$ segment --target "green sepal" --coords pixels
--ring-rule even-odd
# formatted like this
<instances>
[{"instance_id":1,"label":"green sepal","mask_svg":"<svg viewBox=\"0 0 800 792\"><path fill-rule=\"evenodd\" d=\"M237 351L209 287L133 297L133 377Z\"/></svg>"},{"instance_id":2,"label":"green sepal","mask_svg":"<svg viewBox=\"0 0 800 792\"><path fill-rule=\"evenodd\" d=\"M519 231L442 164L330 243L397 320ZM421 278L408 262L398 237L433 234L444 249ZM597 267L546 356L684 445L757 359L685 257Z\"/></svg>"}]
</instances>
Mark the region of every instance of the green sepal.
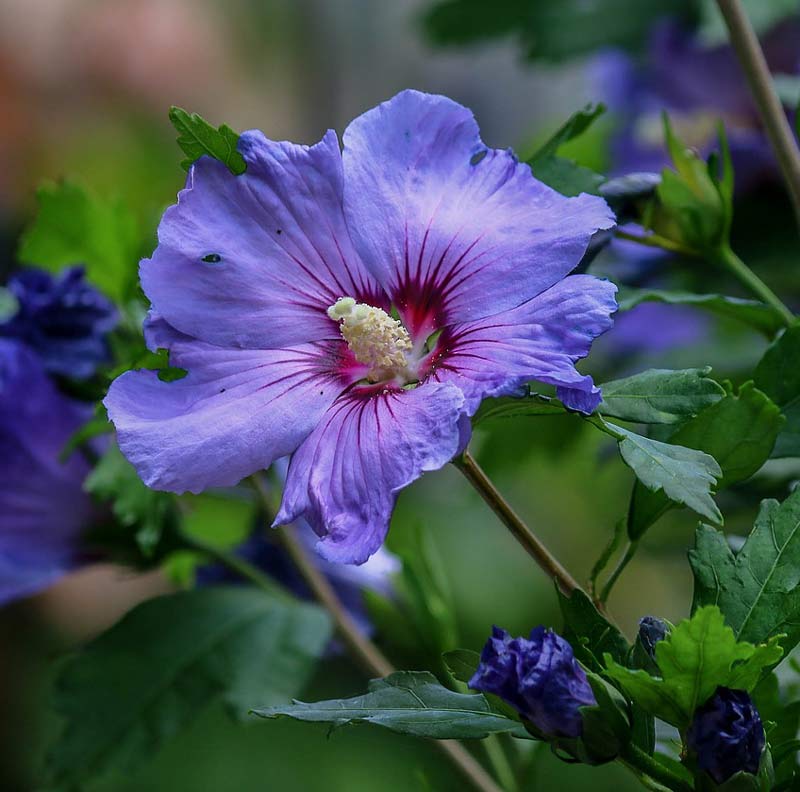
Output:
<instances>
[{"instance_id":1,"label":"green sepal","mask_svg":"<svg viewBox=\"0 0 800 792\"><path fill-rule=\"evenodd\" d=\"M672 129L668 117L664 114L665 141L675 170L665 167L653 201L648 203L641 219L645 227L693 252L705 254L714 253L727 245L732 217L733 173L727 141L723 127L719 127L722 173L718 176L719 158L713 156L706 162L677 138Z\"/></svg>"},{"instance_id":2,"label":"green sepal","mask_svg":"<svg viewBox=\"0 0 800 792\"><path fill-rule=\"evenodd\" d=\"M583 730L581 736L576 738L556 737L549 739L555 754L561 758L591 765L600 765L614 760L631 738L631 717L629 705L620 692L598 675L590 671L586 671L586 676L597 701L596 705L580 707L583 723ZM537 734L535 727L530 733Z\"/></svg>"},{"instance_id":3,"label":"green sepal","mask_svg":"<svg viewBox=\"0 0 800 792\"><path fill-rule=\"evenodd\" d=\"M767 744L763 751L757 775L745 772L738 772L721 784L717 784L706 772L695 768L695 787L698 792L771 792L775 778L772 759L769 747ZM690 757L686 764L693 764Z\"/></svg>"}]
</instances>

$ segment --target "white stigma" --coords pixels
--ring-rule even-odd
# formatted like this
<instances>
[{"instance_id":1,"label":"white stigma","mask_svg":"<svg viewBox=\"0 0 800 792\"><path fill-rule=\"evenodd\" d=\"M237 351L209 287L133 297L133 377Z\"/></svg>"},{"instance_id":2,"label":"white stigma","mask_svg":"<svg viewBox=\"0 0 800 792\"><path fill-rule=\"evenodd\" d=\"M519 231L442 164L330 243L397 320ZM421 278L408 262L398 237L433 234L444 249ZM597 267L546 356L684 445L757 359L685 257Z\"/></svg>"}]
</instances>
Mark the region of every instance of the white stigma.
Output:
<instances>
[{"instance_id":1,"label":"white stigma","mask_svg":"<svg viewBox=\"0 0 800 792\"><path fill-rule=\"evenodd\" d=\"M374 383L400 375L408 376L409 361L406 354L412 349L411 337L400 321L394 319L382 309L358 302L353 297L342 297L327 309L328 316L333 320L341 323L340 332L358 361L369 367L368 379Z\"/></svg>"}]
</instances>

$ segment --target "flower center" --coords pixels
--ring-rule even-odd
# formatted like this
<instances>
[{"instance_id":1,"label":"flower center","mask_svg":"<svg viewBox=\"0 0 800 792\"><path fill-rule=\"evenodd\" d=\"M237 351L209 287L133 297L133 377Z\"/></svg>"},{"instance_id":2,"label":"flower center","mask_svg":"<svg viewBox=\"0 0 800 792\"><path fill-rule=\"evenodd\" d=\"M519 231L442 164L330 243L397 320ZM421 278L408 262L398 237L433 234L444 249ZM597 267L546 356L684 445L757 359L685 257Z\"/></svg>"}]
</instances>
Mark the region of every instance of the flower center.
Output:
<instances>
[{"instance_id":1,"label":"flower center","mask_svg":"<svg viewBox=\"0 0 800 792\"><path fill-rule=\"evenodd\" d=\"M406 354L411 351L413 346L408 332L401 322L394 319L382 309L358 302L353 297L342 297L327 309L328 316L333 320L341 323L340 332L357 360L364 365L369 366L368 379L374 383L399 376L407 380L414 379L413 374L409 370L409 360Z\"/></svg>"}]
</instances>

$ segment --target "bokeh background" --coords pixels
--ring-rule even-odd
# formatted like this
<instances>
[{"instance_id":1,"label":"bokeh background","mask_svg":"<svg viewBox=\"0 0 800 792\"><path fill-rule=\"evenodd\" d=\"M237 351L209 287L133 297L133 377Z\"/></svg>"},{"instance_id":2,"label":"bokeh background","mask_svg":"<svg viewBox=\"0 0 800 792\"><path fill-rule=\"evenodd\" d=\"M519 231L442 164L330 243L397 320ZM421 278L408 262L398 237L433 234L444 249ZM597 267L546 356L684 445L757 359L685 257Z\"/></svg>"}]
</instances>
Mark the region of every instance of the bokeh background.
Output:
<instances>
[{"instance_id":1,"label":"bokeh background","mask_svg":"<svg viewBox=\"0 0 800 792\"><path fill-rule=\"evenodd\" d=\"M257 127L273 138L309 143L405 87L446 94L474 109L487 144L527 152L587 101L612 100L623 84L596 60L609 52L583 52L573 58L531 60L515 31L476 43L440 46L424 23L429 0L0 0L0 274L11 272L20 234L36 208L35 191L42 180L72 179L102 196L122 198L136 214L146 246L153 244L157 219L182 185L181 156L166 112L173 103L239 130ZM285 722L234 723L212 706L187 731L127 777L111 777L89 792L247 792L259 790L453 790L464 788L433 748L365 726L328 735L323 727ZM476 433L472 449L514 505L574 574L583 580L626 509L633 478L601 434L571 418L497 420ZM440 559L455 617L455 645L479 649L494 623L520 634L540 623L560 625L553 588L452 468L425 477L401 495L388 544L401 554L423 533ZM0 610L0 789L9 792L35 790L35 769L49 728L48 682L58 656L107 627L135 603L176 586L162 571L143 575L101 565L73 574L45 593ZM717 375L735 380L763 354L767 341L740 326L683 309L669 311L603 337L585 368L603 380L646 367L714 366ZM688 613L692 580L686 558L696 520L688 511L673 511L653 528L610 599L612 612L630 635L645 613L678 620ZM768 166L737 200L734 248L765 280L799 306L791 275L800 262L788 205ZM620 767L590 769L562 764L541 746L525 790L638 789ZM662 281L739 294L719 273L641 259L622 248L605 252L593 266L618 278L653 270ZM788 463L770 465L755 478L721 496L732 534L751 526L759 497L780 490L799 472ZM615 142L629 98L622 95L612 112L570 148L570 155L597 169L614 168ZM306 698L356 694L365 682L346 660L333 656L322 664ZM383 633L380 641L393 657L423 667L426 650L404 636ZM244 515L235 508L210 515L208 530L236 533ZM646 73L648 37L642 37L642 52L632 64L634 75ZM486 18L519 3L485 3ZM717 114L711 95L706 114Z\"/></svg>"}]
</instances>

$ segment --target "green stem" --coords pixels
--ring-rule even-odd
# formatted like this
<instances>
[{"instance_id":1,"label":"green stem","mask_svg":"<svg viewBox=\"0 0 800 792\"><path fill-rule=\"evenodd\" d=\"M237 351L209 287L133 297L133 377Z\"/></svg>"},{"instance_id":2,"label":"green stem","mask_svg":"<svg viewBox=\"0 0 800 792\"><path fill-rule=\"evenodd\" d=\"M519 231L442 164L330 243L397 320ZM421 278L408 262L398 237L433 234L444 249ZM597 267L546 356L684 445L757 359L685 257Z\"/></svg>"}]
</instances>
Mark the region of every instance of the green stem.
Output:
<instances>
[{"instance_id":1,"label":"green stem","mask_svg":"<svg viewBox=\"0 0 800 792\"><path fill-rule=\"evenodd\" d=\"M503 497L467 449L461 457L454 460L455 465L484 500L506 526L514 537L552 580L556 582L562 592L567 595L581 587L577 582L528 527Z\"/></svg>"},{"instance_id":2,"label":"green stem","mask_svg":"<svg viewBox=\"0 0 800 792\"><path fill-rule=\"evenodd\" d=\"M285 600L293 599L292 595L276 581L264 574L256 567L233 553L184 534L182 538L187 547L198 552L203 553L230 570L240 577L250 582L257 587L275 596Z\"/></svg>"},{"instance_id":3,"label":"green stem","mask_svg":"<svg viewBox=\"0 0 800 792\"><path fill-rule=\"evenodd\" d=\"M519 787L512 767L500 741L499 736L495 734L487 737L481 741L489 762L498 780L503 788L507 792L517 792Z\"/></svg>"},{"instance_id":4,"label":"green stem","mask_svg":"<svg viewBox=\"0 0 800 792\"><path fill-rule=\"evenodd\" d=\"M608 579L598 598L601 605L605 605L611 592L613 587L620 576L633 558L638 547L638 541L633 541L628 544L625 554Z\"/></svg>"},{"instance_id":5,"label":"green stem","mask_svg":"<svg viewBox=\"0 0 800 792\"><path fill-rule=\"evenodd\" d=\"M665 250L682 255L693 257L698 257L700 254L696 251L679 243L653 233L646 235L639 235L630 233L617 229L614 233L617 238L633 242L642 246L653 247Z\"/></svg>"},{"instance_id":6,"label":"green stem","mask_svg":"<svg viewBox=\"0 0 800 792\"><path fill-rule=\"evenodd\" d=\"M743 69L752 94L758 108L767 134L788 189L797 221L800 226L800 154L788 120L776 91L764 54L740 0L716 0L729 31L732 46Z\"/></svg>"},{"instance_id":7,"label":"green stem","mask_svg":"<svg viewBox=\"0 0 800 792\"><path fill-rule=\"evenodd\" d=\"M719 252L719 260L746 288L763 302L774 308L781 316L784 322L788 327L795 322L795 316L780 299L728 246L724 246Z\"/></svg>"},{"instance_id":8,"label":"green stem","mask_svg":"<svg viewBox=\"0 0 800 792\"><path fill-rule=\"evenodd\" d=\"M652 757L634 745L629 743L620 755L620 761L634 771L637 776L641 773L674 792L693 792L693 786L688 783Z\"/></svg>"},{"instance_id":9,"label":"green stem","mask_svg":"<svg viewBox=\"0 0 800 792\"><path fill-rule=\"evenodd\" d=\"M795 316L773 291L738 257L728 245L724 245L716 255L717 261L729 270L740 282L745 288L760 300L774 308L781 316L787 326L794 324ZM632 234L618 230L615 233L618 238L634 242L645 246L658 248L694 257L703 257L701 253L655 234L644 236Z\"/></svg>"},{"instance_id":10,"label":"green stem","mask_svg":"<svg viewBox=\"0 0 800 792\"><path fill-rule=\"evenodd\" d=\"M372 642L364 635L350 615L326 577L308 556L306 550L294 535L290 526L284 526L280 531L283 544L316 599L326 609L333 620L338 633L353 656L368 674L378 677L388 676L396 670L392 664ZM437 740L433 743L440 749L479 792L503 792L479 762L456 740ZM268 514L274 514L275 506L262 476L255 474L251 479Z\"/></svg>"}]
</instances>

